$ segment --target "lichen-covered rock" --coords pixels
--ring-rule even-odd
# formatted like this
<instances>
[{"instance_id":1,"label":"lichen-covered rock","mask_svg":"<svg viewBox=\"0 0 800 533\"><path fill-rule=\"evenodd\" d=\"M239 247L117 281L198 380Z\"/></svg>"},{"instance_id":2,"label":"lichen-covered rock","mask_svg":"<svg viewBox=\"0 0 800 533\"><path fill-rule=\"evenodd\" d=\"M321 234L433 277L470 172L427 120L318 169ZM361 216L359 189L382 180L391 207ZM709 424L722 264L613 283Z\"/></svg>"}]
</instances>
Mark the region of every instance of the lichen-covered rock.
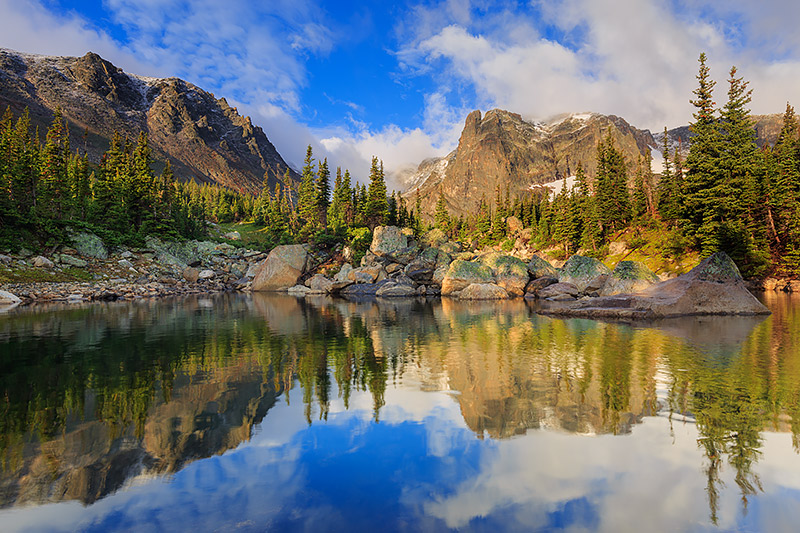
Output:
<instances>
[{"instance_id":1,"label":"lichen-covered rock","mask_svg":"<svg viewBox=\"0 0 800 533\"><path fill-rule=\"evenodd\" d=\"M584 291L589 283L599 275L610 274L611 270L598 260L576 254L568 259L562 268L559 274L559 281L574 284L580 291Z\"/></svg>"},{"instance_id":2,"label":"lichen-covered rock","mask_svg":"<svg viewBox=\"0 0 800 533\"><path fill-rule=\"evenodd\" d=\"M509 293L502 287L496 284L488 283L473 283L460 291L458 298L461 300L488 300L509 299Z\"/></svg>"},{"instance_id":3,"label":"lichen-covered rock","mask_svg":"<svg viewBox=\"0 0 800 533\"><path fill-rule=\"evenodd\" d=\"M241 236L239 232L237 231L233 231L223 234L223 238L230 240L238 241L241 240Z\"/></svg>"},{"instance_id":4,"label":"lichen-covered rock","mask_svg":"<svg viewBox=\"0 0 800 533\"><path fill-rule=\"evenodd\" d=\"M88 262L82 259L66 254L60 254L55 257L57 262L62 263L60 264L78 268L85 268L88 266Z\"/></svg>"},{"instance_id":5,"label":"lichen-covered rock","mask_svg":"<svg viewBox=\"0 0 800 533\"><path fill-rule=\"evenodd\" d=\"M78 232L70 235L70 239L72 243L73 248L81 255L98 259L104 260L108 258L108 252L101 238L94 234L89 232Z\"/></svg>"},{"instance_id":6,"label":"lichen-covered rock","mask_svg":"<svg viewBox=\"0 0 800 533\"><path fill-rule=\"evenodd\" d=\"M490 268L495 279L495 283L506 290L511 297L516 297L524 295L526 286L530 279L528 270L526 264L520 259L510 255L498 253L490 253L479 258L479 261Z\"/></svg>"},{"instance_id":7,"label":"lichen-covered rock","mask_svg":"<svg viewBox=\"0 0 800 533\"><path fill-rule=\"evenodd\" d=\"M619 294L627 294L639 292L659 281L658 276L650 270L647 266L640 262L634 261L620 261L612 271L605 283L600 292L600 296L607 296Z\"/></svg>"},{"instance_id":8,"label":"lichen-covered rock","mask_svg":"<svg viewBox=\"0 0 800 533\"><path fill-rule=\"evenodd\" d=\"M379 226L374 229L372 243L369 250L374 254L380 257L387 256L392 256L401 249L408 247L408 238L397 226Z\"/></svg>"},{"instance_id":9,"label":"lichen-covered rock","mask_svg":"<svg viewBox=\"0 0 800 533\"><path fill-rule=\"evenodd\" d=\"M308 254L306 246L299 245L286 245L278 246L271 251L267 258L260 263L253 280L251 287L252 291L271 291L284 290L295 285L304 272L307 264Z\"/></svg>"},{"instance_id":10,"label":"lichen-covered rock","mask_svg":"<svg viewBox=\"0 0 800 533\"><path fill-rule=\"evenodd\" d=\"M292 295L299 296L303 296L312 292L311 289L303 285L297 285L287 288L287 292Z\"/></svg>"},{"instance_id":11,"label":"lichen-covered rock","mask_svg":"<svg viewBox=\"0 0 800 533\"><path fill-rule=\"evenodd\" d=\"M533 279L541 278L546 276L551 277L558 277L558 270L546 260L535 254L527 265L528 271Z\"/></svg>"},{"instance_id":12,"label":"lichen-covered rock","mask_svg":"<svg viewBox=\"0 0 800 533\"><path fill-rule=\"evenodd\" d=\"M725 252L717 252L704 260L684 276L699 280L720 283L741 281L742 277L738 268L734 261Z\"/></svg>"},{"instance_id":13,"label":"lichen-covered rock","mask_svg":"<svg viewBox=\"0 0 800 533\"><path fill-rule=\"evenodd\" d=\"M387 257L401 264L407 264L415 259L419 255L420 251L419 247L415 245L411 245L397 250L393 253L387 255Z\"/></svg>"},{"instance_id":14,"label":"lichen-covered rock","mask_svg":"<svg viewBox=\"0 0 800 533\"><path fill-rule=\"evenodd\" d=\"M475 283L494 283L494 278L491 269L487 266L478 262L456 260L451 263L447 272L442 281L442 295L448 295L462 290L468 286Z\"/></svg>"},{"instance_id":15,"label":"lichen-covered rock","mask_svg":"<svg viewBox=\"0 0 800 533\"><path fill-rule=\"evenodd\" d=\"M200 271L198 275L198 278L202 280L206 280L214 278L216 274L213 270L207 269L203 269L205 270Z\"/></svg>"}]
</instances>

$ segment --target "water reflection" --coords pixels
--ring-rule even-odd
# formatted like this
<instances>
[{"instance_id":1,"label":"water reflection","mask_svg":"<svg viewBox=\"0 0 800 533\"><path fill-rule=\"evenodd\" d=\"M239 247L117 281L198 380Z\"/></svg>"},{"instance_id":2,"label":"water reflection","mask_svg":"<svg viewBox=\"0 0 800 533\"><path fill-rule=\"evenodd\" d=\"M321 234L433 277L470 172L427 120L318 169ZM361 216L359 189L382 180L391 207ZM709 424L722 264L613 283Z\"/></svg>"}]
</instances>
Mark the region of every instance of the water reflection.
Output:
<instances>
[{"instance_id":1,"label":"water reflection","mask_svg":"<svg viewBox=\"0 0 800 533\"><path fill-rule=\"evenodd\" d=\"M112 494L135 478L176 473L196 460L221 454L250 440L257 432L280 431L275 405L298 406L305 425L325 427L336 401L347 411L368 397L371 424L385 420L415 434L397 415L397 394L402 391L447 392L465 426L479 439L498 443L534 430L546 430L539 443L556 437L567 450L577 434L612 437L591 441L598 451L619 441L613 435L647 434L640 424L648 419L668 421L673 437L691 424L699 451L710 520L717 525L726 467L730 467L744 513L752 497L764 488L757 467L763 453L765 431L790 432L797 451L800 428L800 322L796 305L784 298L768 302L775 314L767 318L711 318L627 324L555 319L536 315L526 302L472 303L418 300L353 302L337 299L255 295L251 298L237 296L156 302L70 306L46 312L19 308L0 318L0 459L0 506L9 507L25 503L75 500L88 504ZM481 472L459 501L446 495L419 505L422 513L440 517L448 527L462 527L472 519ZM434 432L438 422L429 413L421 423L431 431L425 456L458 457L475 446L460 438L458 451L446 443L451 431ZM558 486L552 473L524 467L533 476ZM520 439L493 449L501 455L520 447ZM366 455L353 465L366 468L372 459L363 443L357 446ZM419 468L409 468L409 484L421 483ZM493 474L487 486L512 479ZM586 469L597 468L588 457L580 459ZM524 491L541 494L523 482ZM526 461L538 460L517 450Z\"/></svg>"}]
</instances>

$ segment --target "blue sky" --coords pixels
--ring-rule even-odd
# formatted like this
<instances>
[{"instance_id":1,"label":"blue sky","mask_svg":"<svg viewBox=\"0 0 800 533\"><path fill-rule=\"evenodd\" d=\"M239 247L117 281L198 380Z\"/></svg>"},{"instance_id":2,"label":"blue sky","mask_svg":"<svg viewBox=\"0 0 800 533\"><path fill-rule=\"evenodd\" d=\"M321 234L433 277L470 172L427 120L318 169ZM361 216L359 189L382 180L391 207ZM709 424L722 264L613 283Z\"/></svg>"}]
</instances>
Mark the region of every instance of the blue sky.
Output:
<instances>
[{"instance_id":1,"label":"blue sky","mask_svg":"<svg viewBox=\"0 0 800 533\"><path fill-rule=\"evenodd\" d=\"M0 0L0 46L28 52L58 55L81 55L92 49L129 72L152 76L178 76L229 100L261 126L289 163L300 165L307 143L333 163L351 169L357 176L366 172L371 154L381 157L390 171L398 171L431 156L444 155L455 147L467 112L501 107L538 121L563 112L593 111L621 115L636 126L658 130L688 123L692 112L688 101L695 84L696 60L701 51L707 52L718 87L717 100L724 100L726 72L735 63L754 89L754 113L782 112L787 100L797 104L800 84L800 33L795 30L800 14L800 2L784 0L749 1L675 0L541 0L523 1L331 2L308 0L272 0L264 3L245 0L93 0L75 3L63 0Z\"/></svg>"}]
</instances>

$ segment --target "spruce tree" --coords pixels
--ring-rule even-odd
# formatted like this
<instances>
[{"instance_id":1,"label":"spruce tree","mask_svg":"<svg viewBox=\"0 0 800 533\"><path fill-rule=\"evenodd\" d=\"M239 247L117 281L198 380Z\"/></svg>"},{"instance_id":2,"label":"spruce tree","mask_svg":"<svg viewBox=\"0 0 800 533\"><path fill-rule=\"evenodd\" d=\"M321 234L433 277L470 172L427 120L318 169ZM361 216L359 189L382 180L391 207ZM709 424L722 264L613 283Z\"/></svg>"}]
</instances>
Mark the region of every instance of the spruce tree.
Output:
<instances>
[{"instance_id":1,"label":"spruce tree","mask_svg":"<svg viewBox=\"0 0 800 533\"><path fill-rule=\"evenodd\" d=\"M382 161L379 166L377 157L373 157L370 172L370 181L367 195L365 211L366 225L372 230L377 226L383 225L388 215L387 191L386 187Z\"/></svg>"},{"instance_id":2,"label":"spruce tree","mask_svg":"<svg viewBox=\"0 0 800 533\"><path fill-rule=\"evenodd\" d=\"M449 212L443 195L440 191L436 205L434 219L434 226L446 233L449 231L451 222Z\"/></svg>"},{"instance_id":3,"label":"spruce tree","mask_svg":"<svg viewBox=\"0 0 800 533\"><path fill-rule=\"evenodd\" d=\"M306 239L316 232L317 225L317 219L316 190L315 186L316 178L313 167L313 156L312 147L308 145L298 192L297 203L297 208L299 219L299 235L301 239Z\"/></svg>"},{"instance_id":4,"label":"spruce tree","mask_svg":"<svg viewBox=\"0 0 800 533\"><path fill-rule=\"evenodd\" d=\"M317 228L320 230L326 230L328 226L328 208L330 205L330 198L331 194L330 185L330 172L328 166L327 157L318 165L318 176L315 185L315 194L316 216Z\"/></svg>"},{"instance_id":5,"label":"spruce tree","mask_svg":"<svg viewBox=\"0 0 800 533\"><path fill-rule=\"evenodd\" d=\"M710 77L710 72L706 62L706 56L703 52L699 58L698 86L693 92L697 98L689 102L695 107L694 120L689 127L694 134L689 154L686 162L687 170L684 182L682 205L682 217L686 222L690 233L701 247L705 255L719 249L719 226L721 206L717 197L717 178L719 174L720 142L720 133L713 98L713 90L715 83Z\"/></svg>"}]
</instances>

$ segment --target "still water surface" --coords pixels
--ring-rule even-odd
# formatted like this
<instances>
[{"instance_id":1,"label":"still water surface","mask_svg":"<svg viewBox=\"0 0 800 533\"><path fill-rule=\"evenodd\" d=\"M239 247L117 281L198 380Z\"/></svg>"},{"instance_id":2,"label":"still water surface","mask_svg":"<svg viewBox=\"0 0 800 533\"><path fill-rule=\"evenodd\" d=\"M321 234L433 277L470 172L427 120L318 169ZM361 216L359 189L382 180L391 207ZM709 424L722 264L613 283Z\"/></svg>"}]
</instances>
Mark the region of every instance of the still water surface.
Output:
<instances>
[{"instance_id":1,"label":"still water surface","mask_svg":"<svg viewBox=\"0 0 800 533\"><path fill-rule=\"evenodd\" d=\"M800 301L779 294L766 301L774 313L770 317L681 319L645 324L626 324L541 317L524 301L463 304L451 301L353 301L256 295L15 309L0 317L0 531L499 531L573 530L610 531L797 531L800 516Z\"/></svg>"}]
</instances>

